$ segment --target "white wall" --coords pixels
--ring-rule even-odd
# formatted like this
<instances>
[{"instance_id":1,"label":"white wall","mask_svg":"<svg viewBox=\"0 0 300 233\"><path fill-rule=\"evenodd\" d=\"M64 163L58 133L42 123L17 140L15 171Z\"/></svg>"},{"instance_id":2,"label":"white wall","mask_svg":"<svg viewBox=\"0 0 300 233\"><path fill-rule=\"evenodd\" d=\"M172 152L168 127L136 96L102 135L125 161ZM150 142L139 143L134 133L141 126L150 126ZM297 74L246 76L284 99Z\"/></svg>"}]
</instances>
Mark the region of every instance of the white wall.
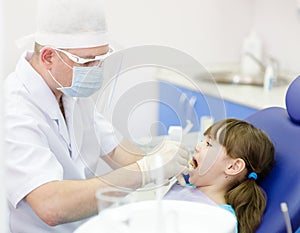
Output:
<instances>
[{"instance_id":1,"label":"white wall","mask_svg":"<svg viewBox=\"0 0 300 233\"><path fill-rule=\"evenodd\" d=\"M138 44L157 44L170 46L189 53L205 65L224 63L234 63L238 62L241 43L242 38L248 33L249 28L253 21L255 3L251 0L242 1L238 0L191 0L187 1L177 0L127 0L125 1L113 0L106 1L109 26L111 35L114 40L118 41L126 47Z\"/></svg>"},{"instance_id":2,"label":"white wall","mask_svg":"<svg viewBox=\"0 0 300 233\"><path fill-rule=\"evenodd\" d=\"M37 0L27 0L23 1L17 0L3 0L4 4L4 12L5 32L4 37L5 35L5 42L4 51L6 62L4 69L4 75L8 74L14 70L16 63L20 55L24 49L31 49L33 45L26 43L24 48L17 48L15 41L29 34L34 33L35 29L35 16L36 4Z\"/></svg>"},{"instance_id":3,"label":"white wall","mask_svg":"<svg viewBox=\"0 0 300 233\"><path fill-rule=\"evenodd\" d=\"M256 0L255 10L254 25L264 42L265 49L265 53L278 59L282 69L285 70L292 71L293 73L300 74L300 58L299 60L300 52L300 10L297 6L297 0Z\"/></svg>"}]
</instances>

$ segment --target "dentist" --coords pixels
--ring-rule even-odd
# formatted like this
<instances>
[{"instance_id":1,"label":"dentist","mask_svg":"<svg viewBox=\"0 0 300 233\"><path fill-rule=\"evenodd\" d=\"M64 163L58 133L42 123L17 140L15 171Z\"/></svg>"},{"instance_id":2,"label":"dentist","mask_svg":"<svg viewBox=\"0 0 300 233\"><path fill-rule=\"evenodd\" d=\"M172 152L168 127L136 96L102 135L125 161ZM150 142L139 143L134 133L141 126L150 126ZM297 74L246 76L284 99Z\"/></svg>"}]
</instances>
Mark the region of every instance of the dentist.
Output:
<instances>
[{"instance_id":1,"label":"dentist","mask_svg":"<svg viewBox=\"0 0 300 233\"><path fill-rule=\"evenodd\" d=\"M166 179L179 174L187 168L188 152L176 142L165 142L158 151L145 156L132 145L116 136L113 126L100 114L95 111L95 104L90 96L100 89L103 81L103 60L112 53L109 43L103 9L98 0L83 1L79 0L40 0L37 20L38 24L33 52L25 52L20 59L14 72L5 79L5 131L6 129L5 142L7 162L7 182L9 213L9 228L11 233L56 232L71 233L89 217L97 213L95 193L97 189L113 185L134 190L154 181L156 171L160 174L155 158L159 156L163 162L164 178ZM104 161L114 170L109 172L99 171L99 164Z\"/></svg>"}]
</instances>

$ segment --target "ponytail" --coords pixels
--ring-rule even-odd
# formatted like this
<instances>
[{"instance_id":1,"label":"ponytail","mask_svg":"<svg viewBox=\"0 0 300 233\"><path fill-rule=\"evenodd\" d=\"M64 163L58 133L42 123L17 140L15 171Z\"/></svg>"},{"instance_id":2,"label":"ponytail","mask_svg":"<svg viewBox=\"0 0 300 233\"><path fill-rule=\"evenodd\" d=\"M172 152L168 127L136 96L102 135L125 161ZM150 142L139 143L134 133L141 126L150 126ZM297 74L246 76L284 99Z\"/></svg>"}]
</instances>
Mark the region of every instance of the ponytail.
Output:
<instances>
[{"instance_id":1,"label":"ponytail","mask_svg":"<svg viewBox=\"0 0 300 233\"><path fill-rule=\"evenodd\" d=\"M259 187L254 179L247 179L241 183L237 186L227 192L225 196L227 203L231 205L235 210L238 222L238 227L239 233L251 233L255 232L261 221L262 216L266 206L266 197L264 191Z\"/></svg>"}]
</instances>

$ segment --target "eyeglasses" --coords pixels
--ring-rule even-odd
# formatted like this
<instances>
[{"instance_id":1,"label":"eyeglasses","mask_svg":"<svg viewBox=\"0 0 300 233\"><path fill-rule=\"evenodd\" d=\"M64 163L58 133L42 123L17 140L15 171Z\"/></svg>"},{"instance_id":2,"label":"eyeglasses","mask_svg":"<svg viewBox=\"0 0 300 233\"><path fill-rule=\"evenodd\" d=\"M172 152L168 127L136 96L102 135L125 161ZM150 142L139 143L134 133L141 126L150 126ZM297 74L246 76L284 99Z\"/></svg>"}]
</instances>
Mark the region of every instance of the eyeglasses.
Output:
<instances>
[{"instance_id":1,"label":"eyeglasses","mask_svg":"<svg viewBox=\"0 0 300 233\"><path fill-rule=\"evenodd\" d=\"M109 46L109 51L103 55L95 56L95 58L83 58L73 54L67 51L57 48L52 48L55 49L57 51L61 52L66 55L69 59L78 64L84 65L84 64L97 62L101 63L103 61L115 51L110 47Z\"/></svg>"}]
</instances>

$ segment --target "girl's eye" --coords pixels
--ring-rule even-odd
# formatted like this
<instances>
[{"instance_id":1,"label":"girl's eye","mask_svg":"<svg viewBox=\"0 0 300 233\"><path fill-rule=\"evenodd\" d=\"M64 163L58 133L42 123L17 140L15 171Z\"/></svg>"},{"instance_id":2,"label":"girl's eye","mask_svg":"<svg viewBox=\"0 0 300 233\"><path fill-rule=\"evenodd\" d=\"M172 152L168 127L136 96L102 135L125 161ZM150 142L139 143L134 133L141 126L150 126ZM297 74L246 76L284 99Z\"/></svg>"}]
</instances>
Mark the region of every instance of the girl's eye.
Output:
<instances>
[{"instance_id":1,"label":"girl's eye","mask_svg":"<svg viewBox=\"0 0 300 233\"><path fill-rule=\"evenodd\" d=\"M208 142L210 141L206 141L206 145L209 147L210 147L212 146L213 145Z\"/></svg>"}]
</instances>

